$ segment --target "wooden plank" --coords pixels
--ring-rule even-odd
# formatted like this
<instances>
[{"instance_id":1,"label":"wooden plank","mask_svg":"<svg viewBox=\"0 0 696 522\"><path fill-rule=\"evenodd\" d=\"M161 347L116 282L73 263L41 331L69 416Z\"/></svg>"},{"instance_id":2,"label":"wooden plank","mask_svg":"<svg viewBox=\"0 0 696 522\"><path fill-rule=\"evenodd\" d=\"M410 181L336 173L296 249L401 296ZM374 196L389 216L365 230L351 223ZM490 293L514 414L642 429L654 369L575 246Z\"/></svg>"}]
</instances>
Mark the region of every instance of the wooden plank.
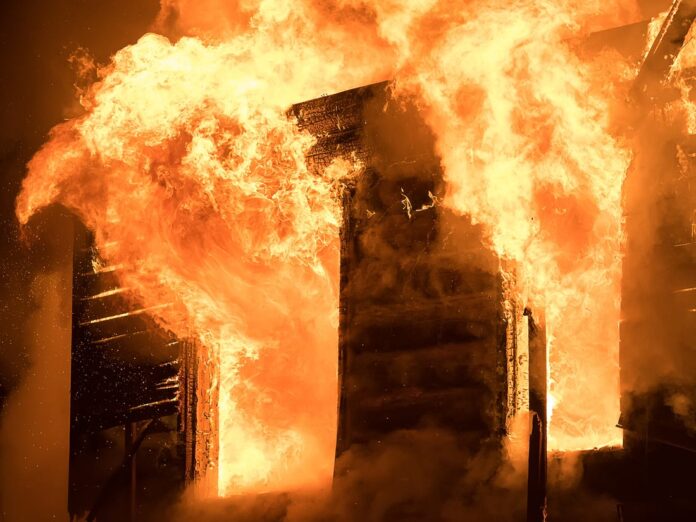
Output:
<instances>
[{"instance_id":1,"label":"wooden plank","mask_svg":"<svg viewBox=\"0 0 696 522\"><path fill-rule=\"evenodd\" d=\"M119 287L111 290L99 293L92 296L81 297L80 323L90 320L126 312L141 307L138 301L135 297L132 292L124 288Z\"/></svg>"},{"instance_id":2,"label":"wooden plank","mask_svg":"<svg viewBox=\"0 0 696 522\"><path fill-rule=\"evenodd\" d=\"M351 376L346 379L346 384L354 394L382 393L406 387L417 387L425 390L449 388L460 386L464 383L477 383L486 384L489 379L488 370L495 361L496 354L489 340L466 343L453 343L429 346L421 349L391 352L361 352L356 354L351 363Z\"/></svg>"},{"instance_id":3,"label":"wooden plank","mask_svg":"<svg viewBox=\"0 0 696 522\"><path fill-rule=\"evenodd\" d=\"M79 338L86 342L91 343L125 334L137 334L144 331L158 329L156 324L149 314L154 311L168 305L161 305L157 307L142 308L125 312L117 312L113 315L91 319L78 323L77 328L79 334Z\"/></svg>"},{"instance_id":4,"label":"wooden plank","mask_svg":"<svg viewBox=\"0 0 696 522\"><path fill-rule=\"evenodd\" d=\"M121 286L118 276L118 270L103 272L95 272L89 267L84 271L76 274L76 278L81 290L79 294L81 298L98 294L120 288Z\"/></svg>"},{"instance_id":5,"label":"wooden plank","mask_svg":"<svg viewBox=\"0 0 696 522\"><path fill-rule=\"evenodd\" d=\"M316 135L315 156L323 164L345 151L356 152L366 168L344 191L344 222L341 231L341 276L339 346L340 396L337 454L355 443L383 436L393 430L416 428L426 421L459 432L477 431L478 440L497 434L505 406L505 356L501 347L501 295L497 256L483 246L483 230L466 218L453 215L434 204L443 187L441 169L433 148L433 136L416 111L388 101L388 84L381 84L300 104L293 109L300 126Z\"/></svg>"},{"instance_id":6,"label":"wooden plank","mask_svg":"<svg viewBox=\"0 0 696 522\"><path fill-rule=\"evenodd\" d=\"M218 492L219 424L218 404L219 390L219 365L215 363L216 357L212 350L191 339L184 343L185 348L181 402L182 406L180 417L184 425L180 430L184 434L185 456L185 479L192 487L195 495L200 498L216 497Z\"/></svg>"},{"instance_id":7,"label":"wooden plank","mask_svg":"<svg viewBox=\"0 0 696 522\"><path fill-rule=\"evenodd\" d=\"M545 522L546 518L547 494L547 435L548 429L547 406L547 345L544 315L538 310L534 316L529 315L529 407L532 422L529 447L528 466L527 522Z\"/></svg>"},{"instance_id":8,"label":"wooden plank","mask_svg":"<svg viewBox=\"0 0 696 522\"><path fill-rule=\"evenodd\" d=\"M172 361L172 359L177 357L181 349L181 342L172 336L164 335L160 331L149 329L129 334L122 334L87 342L85 349L105 352L117 360L129 360L138 361L143 364L149 364L154 365Z\"/></svg>"},{"instance_id":9,"label":"wooden plank","mask_svg":"<svg viewBox=\"0 0 696 522\"><path fill-rule=\"evenodd\" d=\"M499 325L495 316L484 317L479 320L463 320L454 316L446 318L429 317L421 318L409 318L405 315L400 323L396 318L393 322L381 321L370 321L366 325L355 320L350 332L346 334L346 342L350 349L358 352L383 352L405 350L417 350L438 343L471 342L494 338L499 330ZM488 307L490 313L495 314L495 307Z\"/></svg>"},{"instance_id":10,"label":"wooden plank","mask_svg":"<svg viewBox=\"0 0 696 522\"><path fill-rule=\"evenodd\" d=\"M675 0L672 5L659 32L652 45L634 82L632 93L636 98L652 100L659 98L662 102L668 90L663 83L667 78L671 68L684 43L685 39L696 16L696 0Z\"/></svg>"},{"instance_id":11,"label":"wooden plank","mask_svg":"<svg viewBox=\"0 0 696 522\"><path fill-rule=\"evenodd\" d=\"M350 418L352 429L361 433L386 433L396 430L420 428L441 428L465 432L471 431L478 432L491 427L490 419L481 406L493 401L490 392L484 387L469 387L440 390L424 390L413 388L357 401L351 405L348 414Z\"/></svg>"},{"instance_id":12,"label":"wooden plank","mask_svg":"<svg viewBox=\"0 0 696 522\"><path fill-rule=\"evenodd\" d=\"M397 321L403 322L403 318L408 317L413 322L445 321L453 319L465 322L486 322L495 312L499 297L494 291L471 294L435 297L423 296L402 296L403 300L395 300L386 304L378 303L372 305L362 304L356 307L355 321L360 325L372 325L387 324Z\"/></svg>"}]
</instances>

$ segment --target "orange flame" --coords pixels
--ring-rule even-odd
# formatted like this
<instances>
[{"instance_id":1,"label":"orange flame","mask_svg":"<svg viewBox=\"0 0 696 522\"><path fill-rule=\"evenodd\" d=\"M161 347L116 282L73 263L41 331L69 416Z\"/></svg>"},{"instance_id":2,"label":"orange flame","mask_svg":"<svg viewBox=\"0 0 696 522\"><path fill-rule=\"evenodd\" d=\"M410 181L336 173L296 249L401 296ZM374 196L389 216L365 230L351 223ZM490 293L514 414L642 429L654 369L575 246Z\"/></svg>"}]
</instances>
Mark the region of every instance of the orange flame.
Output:
<instances>
[{"instance_id":1,"label":"orange flame","mask_svg":"<svg viewBox=\"0 0 696 522\"><path fill-rule=\"evenodd\" d=\"M550 446L561 449L584 448L618 442L618 313L619 309L621 186L630 155L611 133L609 116L614 98L612 87L627 74L624 64L581 60L569 44L590 29L632 21L632 2L482 1L377 2L357 0L222 3L218 1L164 1L162 28L176 18L174 32L198 35L173 42L152 33L117 53L82 99L85 115L55 127L50 140L32 161L16 210L22 223L43 206L57 201L75 210L96 233L97 244L111 261L125 265L122 283L137 290L144 306L173 303L154 312L158 320L180 336L194 335L218 354L220 367L220 494L281 489L326 483L332 471L336 400L337 247L340 210L335 195L341 180L358 168L345 158L316 176L303 159L314 139L298 131L284 114L291 103L390 77L396 79L397 92L419 97L426 119L435 131L449 189L446 204L489 226L491 244L501 255L520 261L522 289L530 301L546 308L553 403Z\"/></svg>"},{"instance_id":2,"label":"orange flame","mask_svg":"<svg viewBox=\"0 0 696 522\"><path fill-rule=\"evenodd\" d=\"M617 96L613 90L636 71L606 55L585 63L572 47L586 24L598 22L598 5L539 1L516 4L484 2L444 11L429 9L404 25L401 12L388 14L382 33L397 46L403 46L402 56L418 58L405 63L406 75L398 77L404 91L419 93L427 120L435 130L449 188L445 204L489 226L491 245L500 255L520 262L520 288L531 304L545 309L549 360L549 447L560 451L620 444L620 431L615 428L619 412L618 328L620 307L621 245L621 189L631 152L613 136L610 119Z\"/></svg>"},{"instance_id":3,"label":"orange flame","mask_svg":"<svg viewBox=\"0 0 696 522\"><path fill-rule=\"evenodd\" d=\"M424 116L436 133L449 191L445 204L489 226L491 246L503 257L518 260L521 291L531 304L545 309L549 361L549 447L560 451L621 444L620 432L616 427L619 411L619 331L621 259L621 188L631 155L626 145L619 142L611 128L612 105L620 98L615 90L637 71L609 54L585 62L572 47L585 29L602 21L598 4L536 1L517 4L486 2L454 6L449 3L423 2L407 11L389 4L376 8L381 32L399 51L403 66L396 77L401 92L414 93L421 98ZM623 16L620 8L607 13L614 15Z\"/></svg>"},{"instance_id":4,"label":"orange flame","mask_svg":"<svg viewBox=\"0 0 696 522\"><path fill-rule=\"evenodd\" d=\"M319 177L309 172L304 158L314 138L299 132L281 110L302 93L288 89L245 69L245 50L229 45L210 47L195 39L181 39L175 46L163 37L149 35L119 53L84 103L88 111L84 117L58 126L44 149L33 159L18 207L19 218L25 222L34 210L56 200L76 210L95 232L98 246L111 262L123 264L122 284L137 289L144 306L174 303L155 312L159 321L182 337L192 334L217 351L220 367L220 491L226 492L294 486L326 481L331 474L335 433L339 205L335 196L338 183L354 166L338 160Z\"/></svg>"}]
</instances>

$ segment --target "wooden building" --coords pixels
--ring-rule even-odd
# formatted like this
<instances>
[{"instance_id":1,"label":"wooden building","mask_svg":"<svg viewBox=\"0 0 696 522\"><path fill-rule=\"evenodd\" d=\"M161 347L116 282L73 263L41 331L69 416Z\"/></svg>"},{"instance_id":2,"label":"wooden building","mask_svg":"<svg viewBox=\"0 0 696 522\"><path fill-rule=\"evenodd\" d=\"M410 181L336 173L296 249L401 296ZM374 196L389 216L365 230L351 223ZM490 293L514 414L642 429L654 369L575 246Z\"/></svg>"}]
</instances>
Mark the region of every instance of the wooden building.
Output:
<instances>
[{"instance_id":1,"label":"wooden building","mask_svg":"<svg viewBox=\"0 0 696 522\"><path fill-rule=\"evenodd\" d=\"M380 83L294 105L288 115L318 140L307 158L317 176L335 157L359 160L364 168L355 179L347 180L343 195L343 224L341 235L338 434L337 456L356 444L366 444L402 430L441 430L455 435L457 442L473 455L485 445L499 447L513 415L529 408L528 383L527 318L509 295L514 276L503 271L501 260L488 248L482 227L443 208L444 184L433 136L414 106L392 97L389 83ZM143 502L136 456L139 447L159 432L160 439L152 444L171 453L169 479L202 484L201 490L214 491L216 463L215 394L209 391L210 376L217 370L200 366L199 348L169 335L148 318L147 310L136 307L118 283L118 266L108 266L94 249L88 232L77 234L74 265L71 471L71 513L97 513L116 496L129 495L129 516L134 519ZM89 468L109 429L125 438L109 478Z\"/></svg>"}]
</instances>

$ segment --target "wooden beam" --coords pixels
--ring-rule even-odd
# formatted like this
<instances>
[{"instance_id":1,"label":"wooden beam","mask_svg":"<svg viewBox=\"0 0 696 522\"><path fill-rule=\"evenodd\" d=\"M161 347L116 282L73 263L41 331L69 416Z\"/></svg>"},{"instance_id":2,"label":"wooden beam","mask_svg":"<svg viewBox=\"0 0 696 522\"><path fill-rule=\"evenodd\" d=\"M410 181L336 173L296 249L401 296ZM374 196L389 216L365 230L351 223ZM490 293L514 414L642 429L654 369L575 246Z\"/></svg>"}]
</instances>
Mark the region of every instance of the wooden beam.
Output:
<instances>
[{"instance_id":1,"label":"wooden beam","mask_svg":"<svg viewBox=\"0 0 696 522\"><path fill-rule=\"evenodd\" d=\"M641 100L655 101L664 94L664 83L683 45L690 28L696 18L696 0L675 0L659 32L645 58L642 66L636 78L632 91L634 98Z\"/></svg>"},{"instance_id":2,"label":"wooden beam","mask_svg":"<svg viewBox=\"0 0 696 522\"><path fill-rule=\"evenodd\" d=\"M527 312L529 323L529 401L530 415L532 424L531 428L529 452L527 514L527 522L544 522L546 518L547 448L547 432L548 428L547 417L547 346L544 315L538 312L533 317L531 312Z\"/></svg>"}]
</instances>

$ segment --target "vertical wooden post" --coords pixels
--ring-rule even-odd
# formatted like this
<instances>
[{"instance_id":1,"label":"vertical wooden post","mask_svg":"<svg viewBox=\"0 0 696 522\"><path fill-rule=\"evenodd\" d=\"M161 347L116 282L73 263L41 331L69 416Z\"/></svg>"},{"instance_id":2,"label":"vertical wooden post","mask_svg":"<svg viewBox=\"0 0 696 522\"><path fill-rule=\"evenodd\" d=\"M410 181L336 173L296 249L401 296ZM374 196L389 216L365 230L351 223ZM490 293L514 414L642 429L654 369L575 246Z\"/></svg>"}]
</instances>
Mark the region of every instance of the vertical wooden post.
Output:
<instances>
[{"instance_id":1,"label":"vertical wooden post","mask_svg":"<svg viewBox=\"0 0 696 522\"><path fill-rule=\"evenodd\" d=\"M196 494L202 497L216 496L218 492L219 428L218 402L219 386L219 365L214 353L208 348L193 340L187 340L184 344L181 383L181 393L182 401L180 429L183 433L185 450L185 480L196 488Z\"/></svg>"},{"instance_id":2,"label":"vertical wooden post","mask_svg":"<svg viewBox=\"0 0 696 522\"><path fill-rule=\"evenodd\" d=\"M352 212L352 205L355 192L355 186L351 185L344 188L342 195L342 225L340 231L340 260L339 305L338 376L337 432L336 441L336 457L340 455L349 447L350 443L348 436L351 421L346 403L346 395L344 377L349 366L349 355L348 342L350 333L349 328L351 321L351 308L349 304L348 288L351 265L351 261L354 257L353 238L354 234L353 230L354 224Z\"/></svg>"},{"instance_id":3,"label":"vertical wooden post","mask_svg":"<svg viewBox=\"0 0 696 522\"><path fill-rule=\"evenodd\" d=\"M194 438L195 428L194 402L195 390L195 344L189 341L183 341L181 346L181 362L179 376L180 389L179 394L181 403L179 411L179 419L178 424L180 435L183 441L184 461L184 480L186 484L191 483L194 478L195 458L195 442Z\"/></svg>"},{"instance_id":4,"label":"vertical wooden post","mask_svg":"<svg viewBox=\"0 0 696 522\"><path fill-rule=\"evenodd\" d=\"M134 446L134 442L137 436L137 423L129 422L125 426L125 452L126 456L130 455L132 457L128 461L127 465L128 487L128 510L128 521L135 522L137 509L137 483L136 478L137 474L136 463L136 452Z\"/></svg>"},{"instance_id":5,"label":"vertical wooden post","mask_svg":"<svg viewBox=\"0 0 696 522\"><path fill-rule=\"evenodd\" d=\"M527 416L529 412L529 316L517 300L517 290L514 266L507 266L501 272L501 283L503 299L501 304L505 336L504 340L506 384L505 397L505 430L509 435L514 429L515 420L522 416Z\"/></svg>"},{"instance_id":6,"label":"vertical wooden post","mask_svg":"<svg viewBox=\"0 0 696 522\"><path fill-rule=\"evenodd\" d=\"M527 311L529 322L529 400L530 416L532 424L530 436L528 476L527 522L543 522L546 517L547 448L547 349L544 316L538 312L534 318L531 312Z\"/></svg>"}]
</instances>

